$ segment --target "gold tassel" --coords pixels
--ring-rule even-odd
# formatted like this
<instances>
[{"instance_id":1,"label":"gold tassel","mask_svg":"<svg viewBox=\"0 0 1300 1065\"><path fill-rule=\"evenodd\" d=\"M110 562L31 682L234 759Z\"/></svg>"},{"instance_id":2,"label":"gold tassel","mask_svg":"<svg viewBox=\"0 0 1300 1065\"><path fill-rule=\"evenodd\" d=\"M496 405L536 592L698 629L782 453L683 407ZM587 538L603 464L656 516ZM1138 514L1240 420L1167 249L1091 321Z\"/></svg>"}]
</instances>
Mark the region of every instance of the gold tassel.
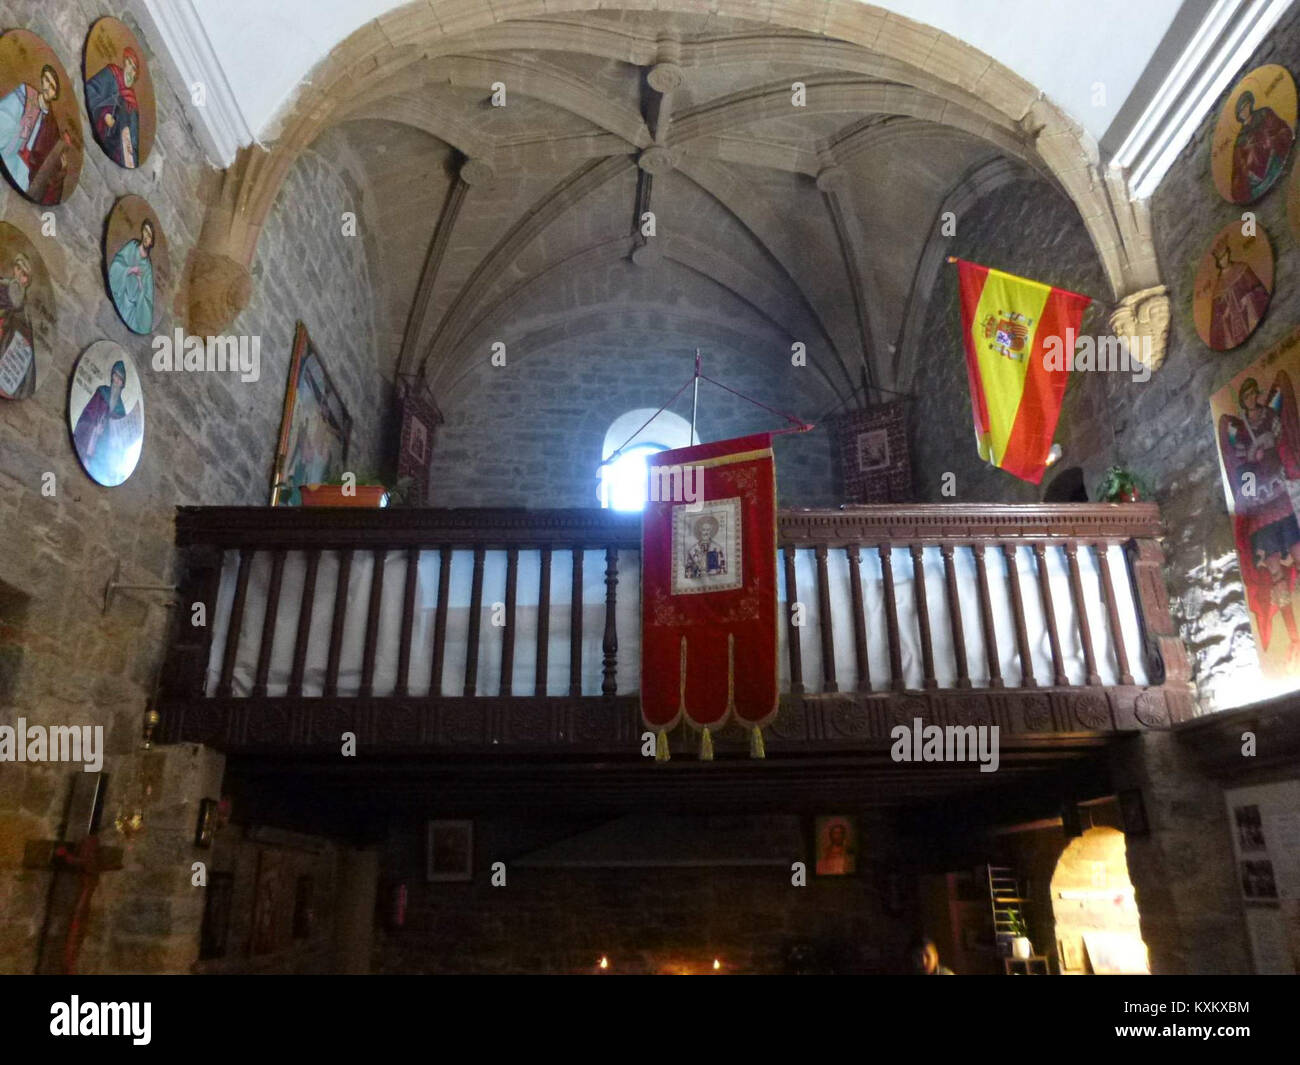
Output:
<instances>
[{"instance_id":1,"label":"gold tassel","mask_svg":"<svg viewBox=\"0 0 1300 1065\"><path fill-rule=\"evenodd\" d=\"M671 757L668 738L666 731L661 728L656 735L656 749L655 758L656 762L665 762L669 761Z\"/></svg>"},{"instance_id":2,"label":"gold tassel","mask_svg":"<svg viewBox=\"0 0 1300 1065\"><path fill-rule=\"evenodd\" d=\"M765 759L765 747L762 732L759 727L753 727L750 736L750 757L756 759Z\"/></svg>"},{"instance_id":3,"label":"gold tassel","mask_svg":"<svg viewBox=\"0 0 1300 1065\"><path fill-rule=\"evenodd\" d=\"M700 749L700 761L713 761L713 747L710 730L705 728L702 733Z\"/></svg>"}]
</instances>

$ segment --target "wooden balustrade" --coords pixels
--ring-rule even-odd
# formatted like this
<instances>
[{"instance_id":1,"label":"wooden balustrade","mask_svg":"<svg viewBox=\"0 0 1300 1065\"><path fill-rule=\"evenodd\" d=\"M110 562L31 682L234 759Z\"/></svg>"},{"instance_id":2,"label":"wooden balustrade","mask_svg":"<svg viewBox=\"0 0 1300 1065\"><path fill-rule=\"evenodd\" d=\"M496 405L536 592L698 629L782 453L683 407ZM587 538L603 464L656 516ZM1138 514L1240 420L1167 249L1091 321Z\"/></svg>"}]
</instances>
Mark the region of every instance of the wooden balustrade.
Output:
<instances>
[{"instance_id":1,"label":"wooden balustrade","mask_svg":"<svg viewBox=\"0 0 1300 1065\"><path fill-rule=\"evenodd\" d=\"M639 516L589 510L181 508L176 537L184 559L183 602L205 602L209 624L194 629L183 610L164 674L165 734L227 746L308 745L345 719L374 730L378 740L407 736L432 745L607 745L636 739L634 638L638 605ZM1186 657L1175 634L1160 573L1160 516L1153 504L1008 506L988 504L795 509L779 512L777 570L782 593L783 703L769 745L821 743L874 736L899 713L962 721L996 720L1025 733L1104 732L1163 726L1192 714ZM596 598L584 580L587 551L603 555L603 596ZM809 653L820 666L809 681L802 668ZM842 704L861 710L857 720L834 709ZM570 602L560 599L567 565ZM568 629L550 623L568 609ZM536 565L537 583L520 575Z\"/></svg>"}]
</instances>

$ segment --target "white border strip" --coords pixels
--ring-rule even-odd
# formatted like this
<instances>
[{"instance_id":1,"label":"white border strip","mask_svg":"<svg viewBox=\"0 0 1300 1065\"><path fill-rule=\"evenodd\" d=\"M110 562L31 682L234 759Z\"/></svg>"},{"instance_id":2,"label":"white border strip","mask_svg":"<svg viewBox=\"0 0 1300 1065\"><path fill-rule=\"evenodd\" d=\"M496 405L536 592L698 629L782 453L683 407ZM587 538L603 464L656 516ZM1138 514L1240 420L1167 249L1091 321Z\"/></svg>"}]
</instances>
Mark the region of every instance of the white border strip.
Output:
<instances>
[{"instance_id":1,"label":"white border strip","mask_svg":"<svg viewBox=\"0 0 1300 1065\"><path fill-rule=\"evenodd\" d=\"M239 149L255 142L255 137L232 89L192 0L140 0L139 6L152 28L176 90L180 95L210 161L220 169L233 163ZM194 103L193 88L200 85L204 88L205 100L201 106Z\"/></svg>"},{"instance_id":2,"label":"white border strip","mask_svg":"<svg viewBox=\"0 0 1300 1065\"><path fill-rule=\"evenodd\" d=\"M1291 5L1293 0L1217 0L1184 52L1110 162L1111 167L1127 172L1130 195L1137 200L1149 199L1180 152L1192 138L1205 115Z\"/></svg>"}]
</instances>

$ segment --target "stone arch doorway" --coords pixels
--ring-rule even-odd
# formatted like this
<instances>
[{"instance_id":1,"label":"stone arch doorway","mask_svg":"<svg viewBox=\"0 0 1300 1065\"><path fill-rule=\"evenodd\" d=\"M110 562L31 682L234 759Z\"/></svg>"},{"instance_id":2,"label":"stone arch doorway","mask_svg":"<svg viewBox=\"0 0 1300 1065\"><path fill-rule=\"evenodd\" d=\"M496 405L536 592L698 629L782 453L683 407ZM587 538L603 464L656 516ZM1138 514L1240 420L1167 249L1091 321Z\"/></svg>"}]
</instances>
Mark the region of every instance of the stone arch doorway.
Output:
<instances>
[{"instance_id":1,"label":"stone arch doorway","mask_svg":"<svg viewBox=\"0 0 1300 1065\"><path fill-rule=\"evenodd\" d=\"M1050 886L1059 967L1063 975L1113 971L1149 973L1145 944L1142 943L1139 912L1134 888L1128 874L1125 833L1112 827L1098 826L1069 841L1057 861Z\"/></svg>"}]
</instances>

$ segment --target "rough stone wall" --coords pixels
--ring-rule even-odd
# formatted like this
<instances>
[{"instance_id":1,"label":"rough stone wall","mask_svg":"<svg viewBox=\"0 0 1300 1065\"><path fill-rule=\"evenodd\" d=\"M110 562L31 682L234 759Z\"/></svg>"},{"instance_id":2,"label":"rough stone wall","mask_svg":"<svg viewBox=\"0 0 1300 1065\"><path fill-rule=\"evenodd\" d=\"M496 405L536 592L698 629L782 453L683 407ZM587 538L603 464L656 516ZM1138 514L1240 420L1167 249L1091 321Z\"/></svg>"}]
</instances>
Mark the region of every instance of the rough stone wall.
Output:
<instances>
[{"instance_id":1,"label":"rough stone wall","mask_svg":"<svg viewBox=\"0 0 1300 1065\"><path fill-rule=\"evenodd\" d=\"M158 90L158 133L147 166L133 172L117 168L88 136L80 184L65 203L52 209L58 233L42 237L40 213L7 186L0 187L0 217L22 229L36 244L53 278L59 321L45 351L46 374L33 398L0 404L0 536L10 548L0 554L0 642L6 643L3 723L24 716L29 724L104 725L109 754L122 755L138 741L141 718L161 660L169 616L159 596L119 596L107 616L101 612L105 584L120 559L123 581L168 583L173 580L173 511L180 504L265 504L296 317L305 319L355 420L356 463L375 464L383 387L373 371L373 319L367 297L370 283L361 242L342 237L340 217L353 200L327 160L309 154L296 166L268 220L255 265L254 299L230 331L261 337L261 377L255 384L218 374L154 374L150 338L131 335L114 311L103 281L101 234L115 199L130 192L146 197L160 216L177 276L203 221L198 187L207 164L158 61L151 64ZM73 452L67 422L68 378L81 351L98 338L113 339L131 353L144 382L145 440L140 465L124 485L109 490L90 482ZM5 763L0 769L0 971L31 971L50 876L21 870L24 841L55 836L65 811L71 771ZM50 42L69 70L85 123L80 70L84 37L97 16L122 12L88 0L59 3L0 1L0 27L29 27ZM160 334L179 325L169 297L161 301ZM54 473L55 495L41 495L42 476ZM107 901L117 889L108 875L100 887ZM133 24L148 53L153 42Z\"/></svg>"},{"instance_id":2,"label":"rough stone wall","mask_svg":"<svg viewBox=\"0 0 1300 1065\"><path fill-rule=\"evenodd\" d=\"M1149 475L1169 528L1167 576L1174 614L1186 645L1195 658L1203 709L1246 703L1267 694L1258 687L1257 660L1220 473L1209 403L1210 395L1293 330L1300 310L1300 262L1296 238L1286 223L1286 189L1296 164L1294 152L1287 174L1260 201L1249 207L1273 245L1276 265L1273 296L1264 321L1242 347L1227 353L1212 352L1199 339L1192 319L1192 293L1196 267L1214 235L1246 209L1221 199L1210 175L1210 139L1226 92L1166 175L1152 200L1152 216L1163 281L1170 289L1172 320L1167 362L1148 384L1131 389L1108 381L1118 459ZM1294 10L1232 79L1261 64L1280 63L1296 75L1300 70L1300 9Z\"/></svg>"},{"instance_id":3,"label":"rough stone wall","mask_svg":"<svg viewBox=\"0 0 1300 1065\"><path fill-rule=\"evenodd\" d=\"M927 502L1038 502L1053 473L1050 469L1038 487L982 462L975 445L970 398L960 326L958 274L955 266L944 266L932 291L919 347L923 359L908 389L917 397L908 412L916 499ZM1077 209L1062 194L1043 181L1017 180L980 199L966 215L959 218L947 254L1106 300L1110 291ZM1070 416L1073 410L1090 404L1096 375L1074 374L1070 379L1057 438L1065 451L1061 467L1079 464L1079 444L1071 438L1079 419ZM1104 315L1095 301L1085 313L1080 332L1093 333L1106 328ZM941 495L944 473L955 473L955 495Z\"/></svg>"},{"instance_id":4,"label":"rough stone wall","mask_svg":"<svg viewBox=\"0 0 1300 1065\"><path fill-rule=\"evenodd\" d=\"M1073 374L1057 438L1066 450L1062 466L1083 465L1090 493L1106 465L1122 463L1149 481L1168 526L1166 575L1173 613L1193 661L1203 712L1264 697L1219 469L1208 400L1211 394L1291 332L1300 311L1297 241L1287 225L1285 200L1290 171L1263 199L1249 208L1272 243L1276 261L1274 293L1264 322L1243 346L1227 354L1211 351L1198 338L1191 315L1195 269L1214 234L1244 211L1220 198L1210 174L1210 140L1226 91L1165 177L1152 200L1151 213L1162 277L1170 292L1172 320L1167 357L1161 369L1144 383L1120 373ZM939 476L949 469L957 474L957 500L1025 502L1040 498L1034 487L980 464L971 439L969 395L961 360L955 271L947 270L936 287L927 316L925 348L934 360L935 372L919 375L912 387L920 396L912 426L918 498L939 502ZM981 200L967 218L960 218L951 253L1108 299L1109 294L1082 224L1072 206L1046 186L1032 182L1008 186ZM1300 73L1300 12L1297 8L1233 77L1268 62ZM1094 305L1084 323L1084 332L1108 331L1102 309Z\"/></svg>"},{"instance_id":5,"label":"rough stone wall","mask_svg":"<svg viewBox=\"0 0 1300 1065\"><path fill-rule=\"evenodd\" d=\"M786 971L788 952L797 945L808 950L818 971L898 973L910 928L908 920L887 910L886 874L898 861L888 823L877 815L860 818L862 866L857 876L817 878L810 871L806 888L792 887L789 866L721 868L529 868L510 864L511 855L556 839L563 822L531 823L522 818L476 818L474 883L427 883L424 877L424 826L402 826L394 835L381 860L381 885L406 884L409 893L405 927L375 936L375 973L594 973L599 956L609 956L613 973L707 970L716 956L730 973L778 973ZM490 862L506 861L507 885L497 888L488 883ZM391 897L381 886L381 910Z\"/></svg>"},{"instance_id":6,"label":"rough stone wall","mask_svg":"<svg viewBox=\"0 0 1300 1065\"><path fill-rule=\"evenodd\" d=\"M640 268L625 263L610 271L590 299L623 298L622 306L572 307L561 316L545 302L510 307L506 366L493 366L487 345L474 370L462 378L454 392L438 397L447 423L439 429L432 478L434 506L497 505L543 507L588 507L597 505L598 470L605 434L616 418L632 409L661 407L692 374L694 351L689 343L669 336L664 324L672 316L689 315L713 327L698 340L705 352L703 373L770 406L815 422L836 402L811 366L791 366L789 339L750 312L740 311L705 282L675 273L668 262L652 267L668 278L648 278ZM835 502L829 430L821 425L812 432L776 438L778 492L782 505L827 505ZM705 441L783 426L782 420L708 383L701 383L698 431ZM689 420L692 405L689 387L670 409Z\"/></svg>"}]
</instances>

